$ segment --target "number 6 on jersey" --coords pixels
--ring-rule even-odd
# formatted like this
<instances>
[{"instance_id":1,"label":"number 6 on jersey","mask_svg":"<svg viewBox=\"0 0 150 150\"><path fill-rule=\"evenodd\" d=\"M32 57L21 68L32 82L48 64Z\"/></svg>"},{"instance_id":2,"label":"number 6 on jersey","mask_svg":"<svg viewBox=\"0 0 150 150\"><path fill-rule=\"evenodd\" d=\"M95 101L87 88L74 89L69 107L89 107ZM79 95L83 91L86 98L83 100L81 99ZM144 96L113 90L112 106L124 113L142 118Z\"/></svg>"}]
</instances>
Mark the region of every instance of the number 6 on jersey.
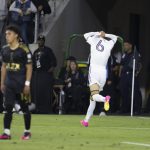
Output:
<instances>
[{"instance_id":1,"label":"number 6 on jersey","mask_svg":"<svg viewBox=\"0 0 150 150\"><path fill-rule=\"evenodd\" d=\"M102 44L102 40L100 40L96 46L96 49L101 52L105 51L104 50L104 46Z\"/></svg>"}]
</instances>

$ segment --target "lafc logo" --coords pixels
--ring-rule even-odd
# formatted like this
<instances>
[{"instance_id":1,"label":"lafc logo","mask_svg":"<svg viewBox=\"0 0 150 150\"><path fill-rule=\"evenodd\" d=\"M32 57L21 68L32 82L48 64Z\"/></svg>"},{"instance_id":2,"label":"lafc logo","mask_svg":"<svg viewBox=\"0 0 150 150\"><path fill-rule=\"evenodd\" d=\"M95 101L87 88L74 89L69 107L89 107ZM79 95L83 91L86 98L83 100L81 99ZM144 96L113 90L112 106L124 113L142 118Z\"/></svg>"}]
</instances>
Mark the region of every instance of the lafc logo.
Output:
<instances>
[{"instance_id":1,"label":"lafc logo","mask_svg":"<svg viewBox=\"0 0 150 150\"><path fill-rule=\"evenodd\" d=\"M16 71L20 70L20 64L12 63L8 63L6 67L6 69L14 71Z\"/></svg>"}]
</instances>

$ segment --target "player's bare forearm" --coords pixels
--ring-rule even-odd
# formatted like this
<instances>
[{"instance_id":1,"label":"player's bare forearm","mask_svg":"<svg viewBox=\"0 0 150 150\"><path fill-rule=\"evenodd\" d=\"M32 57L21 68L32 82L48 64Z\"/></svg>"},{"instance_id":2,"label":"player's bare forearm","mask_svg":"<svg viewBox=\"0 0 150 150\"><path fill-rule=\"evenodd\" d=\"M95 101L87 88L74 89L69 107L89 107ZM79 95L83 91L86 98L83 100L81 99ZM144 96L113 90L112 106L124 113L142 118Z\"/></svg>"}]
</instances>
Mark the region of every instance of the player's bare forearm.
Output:
<instances>
[{"instance_id":1,"label":"player's bare forearm","mask_svg":"<svg viewBox=\"0 0 150 150\"><path fill-rule=\"evenodd\" d=\"M1 84L0 89L3 94L5 91L5 86L6 72L6 65L7 64L3 63L1 69Z\"/></svg>"},{"instance_id":2,"label":"player's bare forearm","mask_svg":"<svg viewBox=\"0 0 150 150\"><path fill-rule=\"evenodd\" d=\"M30 93L30 84L32 73L32 64L27 64L26 67L26 77L25 86L23 92L25 95L29 95Z\"/></svg>"},{"instance_id":3,"label":"player's bare forearm","mask_svg":"<svg viewBox=\"0 0 150 150\"><path fill-rule=\"evenodd\" d=\"M31 81L32 73L32 64L27 64L26 67L26 81Z\"/></svg>"},{"instance_id":4,"label":"player's bare forearm","mask_svg":"<svg viewBox=\"0 0 150 150\"><path fill-rule=\"evenodd\" d=\"M1 85L5 85L4 84L6 77L6 65L7 64L3 63L1 69Z\"/></svg>"}]
</instances>

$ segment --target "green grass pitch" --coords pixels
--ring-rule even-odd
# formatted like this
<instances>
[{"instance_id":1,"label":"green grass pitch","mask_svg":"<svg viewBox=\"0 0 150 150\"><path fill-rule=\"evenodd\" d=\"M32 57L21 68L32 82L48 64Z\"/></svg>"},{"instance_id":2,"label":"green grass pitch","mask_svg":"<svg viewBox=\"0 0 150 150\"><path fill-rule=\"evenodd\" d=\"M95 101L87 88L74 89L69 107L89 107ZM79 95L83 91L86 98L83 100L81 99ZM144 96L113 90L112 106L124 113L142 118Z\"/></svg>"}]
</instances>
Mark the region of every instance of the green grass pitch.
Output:
<instances>
[{"instance_id":1,"label":"green grass pitch","mask_svg":"<svg viewBox=\"0 0 150 150\"><path fill-rule=\"evenodd\" d=\"M31 140L26 141L22 141L20 138L23 132L24 127L23 122L23 117L20 115L14 115L12 126L11 134L13 139L6 141L0 141L0 150L146 150L150 149L150 118L139 117L111 116L103 117L95 116L91 119L90 126L87 128L81 126L79 122L85 116L69 115L32 115L32 136ZM3 126L3 116L4 115L0 114L0 121L1 133ZM122 142L128 142L139 143L137 144L127 144ZM146 145L137 145L139 144L148 144Z\"/></svg>"}]
</instances>

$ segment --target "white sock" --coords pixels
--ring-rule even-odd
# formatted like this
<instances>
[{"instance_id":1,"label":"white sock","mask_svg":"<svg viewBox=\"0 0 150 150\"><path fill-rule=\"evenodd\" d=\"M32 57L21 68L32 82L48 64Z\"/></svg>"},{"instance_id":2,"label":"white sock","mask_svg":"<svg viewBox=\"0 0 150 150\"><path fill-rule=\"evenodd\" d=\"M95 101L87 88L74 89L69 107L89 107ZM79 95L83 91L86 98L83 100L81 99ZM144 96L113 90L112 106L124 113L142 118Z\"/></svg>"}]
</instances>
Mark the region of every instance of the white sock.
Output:
<instances>
[{"instance_id":1,"label":"white sock","mask_svg":"<svg viewBox=\"0 0 150 150\"><path fill-rule=\"evenodd\" d=\"M26 130L25 128L24 132L26 132L30 133L30 130Z\"/></svg>"},{"instance_id":2,"label":"white sock","mask_svg":"<svg viewBox=\"0 0 150 150\"><path fill-rule=\"evenodd\" d=\"M92 116L95 108L96 106L96 101L91 101L90 99L90 104L88 108L86 116L84 120L84 121L88 122Z\"/></svg>"},{"instance_id":3,"label":"white sock","mask_svg":"<svg viewBox=\"0 0 150 150\"><path fill-rule=\"evenodd\" d=\"M10 129L4 129L4 133L8 135L10 135Z\"/></svg>"},{"instance_id":4,"label":"white sock","mask_svg":"<svg viewBox=\"0 0 150 150\"><path fill-rule=\"evenodd\" d=\"M105 102L105 97L102 96L98 94L96 94L92 96L93 100L93 101L100 102Z\"/></svg>"}]
</instances>

